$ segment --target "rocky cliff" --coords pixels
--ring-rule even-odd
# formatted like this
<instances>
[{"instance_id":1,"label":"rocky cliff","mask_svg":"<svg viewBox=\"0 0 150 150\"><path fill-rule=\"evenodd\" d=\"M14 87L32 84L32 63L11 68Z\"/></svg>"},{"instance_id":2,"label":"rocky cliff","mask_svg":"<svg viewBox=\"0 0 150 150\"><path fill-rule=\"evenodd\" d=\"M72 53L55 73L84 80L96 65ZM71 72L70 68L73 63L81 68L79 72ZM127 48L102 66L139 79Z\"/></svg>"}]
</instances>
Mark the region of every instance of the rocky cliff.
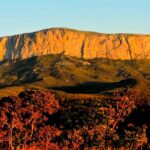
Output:
<instances>
[{"instance_id":1,"label":"rocky cliff","mask_svg":"<svg viewBox=\"0 0 150 150\"><path fill-rule=\"evenodd\" d=\"M51 54L55 54L64 53L65 55L83 58L91 58L100 57L114 59L150 59L150 35L141 35L119 34L104 34L88 32L83 32L74 30L58 28L54 28L32 33L13 36L5 37L0 38L0 61L7 59L16 59L20 58L23 59L28 58L33 56L37 56Z\"/></svg>"}]
</instances>

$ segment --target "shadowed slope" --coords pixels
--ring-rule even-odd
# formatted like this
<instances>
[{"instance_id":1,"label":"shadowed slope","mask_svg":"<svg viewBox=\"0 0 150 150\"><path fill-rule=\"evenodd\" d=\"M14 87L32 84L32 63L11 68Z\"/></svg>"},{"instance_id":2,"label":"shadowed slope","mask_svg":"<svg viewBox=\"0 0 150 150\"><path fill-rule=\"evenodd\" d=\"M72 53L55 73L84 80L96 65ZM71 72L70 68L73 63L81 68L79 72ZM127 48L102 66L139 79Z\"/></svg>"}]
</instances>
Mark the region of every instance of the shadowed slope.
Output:
<instances>
[{"instance_id":1,"label":"shadowed slope","mask_svg":"<svg viewBox=\"0 0 150 150\"><path fill-rule=\"evenodd\" d=\"M135 79L130 78L128 79L117 82L90 82L79 84L74 86L70 86L54 87L50 87L50 89L64 91L70 93L81 93L94 94L103 92L107 92L114 89L121 88L127 88L131 87L130 88L134 87L137 83L137 80Z\"/></svg>"}]
</instances>

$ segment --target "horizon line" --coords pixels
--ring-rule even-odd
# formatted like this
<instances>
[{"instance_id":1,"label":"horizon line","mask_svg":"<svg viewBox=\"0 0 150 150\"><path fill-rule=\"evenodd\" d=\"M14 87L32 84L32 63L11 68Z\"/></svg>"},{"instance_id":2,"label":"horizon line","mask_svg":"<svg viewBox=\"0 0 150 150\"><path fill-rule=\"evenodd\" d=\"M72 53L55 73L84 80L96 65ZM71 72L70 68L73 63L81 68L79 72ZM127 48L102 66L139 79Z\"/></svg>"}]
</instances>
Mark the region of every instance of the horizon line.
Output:
<instances>
[{"instance_id":1,"label":"horizon line","mask_svg":"<svg viewBox=\"0 0 150 150\"><path fill-rule=\"evenodd\" d=\"M51 27L47 28L43 28L32 31L19 33L7 35L4 35L0 36L0 38L10 37L22 35L29 34L31 34L44 31L46 30L50 30L61 29L70 30L78 32L82 32L89 33L97 34L112 35L139 35L150 36L150 33L136 33L132 32L134 33L130 32L131 33L127 32L114 32L110 33L109 31L109 33L105 32L103 32L88 30L80 29L68 27Z\"/></svg>"}]
</instances>

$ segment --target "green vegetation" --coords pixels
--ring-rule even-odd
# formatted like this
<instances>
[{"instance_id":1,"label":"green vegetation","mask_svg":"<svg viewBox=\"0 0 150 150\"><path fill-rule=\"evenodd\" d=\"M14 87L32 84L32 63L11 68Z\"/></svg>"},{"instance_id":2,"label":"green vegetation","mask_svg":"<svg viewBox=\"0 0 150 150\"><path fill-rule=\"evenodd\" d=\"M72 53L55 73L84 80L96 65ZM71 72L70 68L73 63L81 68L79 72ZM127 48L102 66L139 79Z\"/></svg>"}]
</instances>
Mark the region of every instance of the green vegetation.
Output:
<instances>
[{"instance_id":1,"label":"green vegetation","mask_svg":"<svg viewBox=\"0 0 150 150\"><path fill-rule=\"evenodd\" d=\"M30 58L30 59L11 61L5 61L0 64L0 92L5 89L15 87L27 89L48 89L52 88L53 89L57 87L60 91L61 87L73 86L87 84L93 84L89 88L95 89L97 85L92 83L98 83L101 85L98 87L104 89L96 94L99 94L107 92L115 91L119 89L123 89L128 86L134 89L143 91L147 92L149 90L150 80L150 60L134 60L132 61L126 60L125 61L119 60L97 59L87 60L77 58L69 57L59 54L61 55L50 55ZM121 86L117 86L119 82L128 80L129 79L137 80L135 85L130 85L130 83L126 84L126 83ZM89 92L85 92L86 94Z\"/></svg>"}]
</instances>

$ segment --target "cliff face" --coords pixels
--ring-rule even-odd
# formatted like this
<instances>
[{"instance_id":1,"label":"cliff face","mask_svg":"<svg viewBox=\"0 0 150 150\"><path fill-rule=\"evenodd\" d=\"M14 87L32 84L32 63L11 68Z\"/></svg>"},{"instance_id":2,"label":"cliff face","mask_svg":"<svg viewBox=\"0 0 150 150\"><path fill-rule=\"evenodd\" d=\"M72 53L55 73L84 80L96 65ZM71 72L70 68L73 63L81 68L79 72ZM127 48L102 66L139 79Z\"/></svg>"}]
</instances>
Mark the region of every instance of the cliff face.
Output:
<instances>
[{"instance_id":1,"label":"cliff face","mask_svg":"<svg viewBox=\"0 0 150 150\"><path fill-rule=\"evenodd\" d=\"M7 59L16 59L20 58L23 59L28 58L33 56L37 56L49 54L55 54L64 53L65 55L83 58L91 58L100 57L114 59L150 59L150 35L138 35L116 34L103 34L87 32L83 32L72 30L58 28L54 29L45 30L33 33L13 36L0 38L0 61Z\"/></svg>"}]
</instances>

